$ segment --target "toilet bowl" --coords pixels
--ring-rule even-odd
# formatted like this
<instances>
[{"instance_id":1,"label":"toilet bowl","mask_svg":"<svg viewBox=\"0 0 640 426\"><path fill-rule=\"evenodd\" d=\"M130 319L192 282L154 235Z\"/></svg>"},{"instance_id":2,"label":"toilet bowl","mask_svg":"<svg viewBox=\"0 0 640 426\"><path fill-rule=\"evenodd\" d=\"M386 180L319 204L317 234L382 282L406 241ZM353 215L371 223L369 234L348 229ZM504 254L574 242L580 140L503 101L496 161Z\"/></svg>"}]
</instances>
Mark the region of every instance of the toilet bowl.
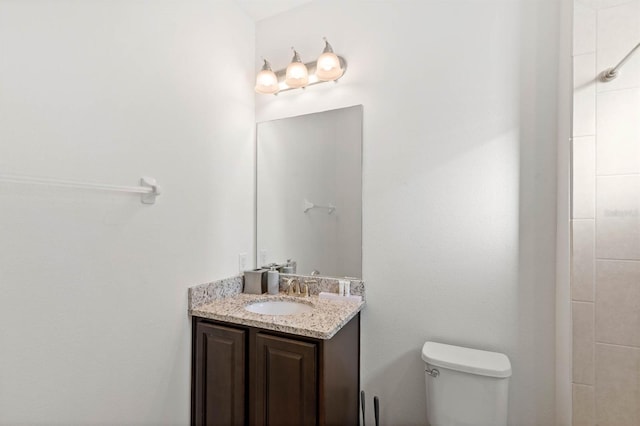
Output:
<instances>
[{"instance_id":1,"label":"toilet bowl","mask_svg":"<svg viewBox=\"0 0 640 426\"><path fill-rule=\"evenodd\" d=\"M426 365L425 372L427 396L427 418L430 426L507 426L507 420L509 379L512 373L509 358L503 354L427 341L422 347L422 358Z\"/></svg>"}]
</instances>

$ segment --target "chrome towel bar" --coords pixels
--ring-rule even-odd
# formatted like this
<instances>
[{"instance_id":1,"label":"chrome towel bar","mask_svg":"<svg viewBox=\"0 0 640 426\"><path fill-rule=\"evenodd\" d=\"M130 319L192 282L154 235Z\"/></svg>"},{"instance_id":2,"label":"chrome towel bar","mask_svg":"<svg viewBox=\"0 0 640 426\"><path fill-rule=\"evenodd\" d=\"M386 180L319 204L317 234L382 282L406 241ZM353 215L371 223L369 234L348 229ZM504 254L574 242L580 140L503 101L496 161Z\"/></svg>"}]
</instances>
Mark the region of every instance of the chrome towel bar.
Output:
<instances>
[{"instance_id":1,"label":"chrome towel bar","mask_svg":"<svg viewBox=\"0 0 640 426\"><path fill-rule=\"evenodd\" d=\"M130 193L141 194L141 203L148 204L154 204L156 198L161 192L161 188L157 184L155 178L145 177L140 178L140 186L123 186L95 183L88 183L68 180L49 178L16 175L0 174L0 183L23 184L51 186L108 191Z\"/></svg>"}]
</instances>

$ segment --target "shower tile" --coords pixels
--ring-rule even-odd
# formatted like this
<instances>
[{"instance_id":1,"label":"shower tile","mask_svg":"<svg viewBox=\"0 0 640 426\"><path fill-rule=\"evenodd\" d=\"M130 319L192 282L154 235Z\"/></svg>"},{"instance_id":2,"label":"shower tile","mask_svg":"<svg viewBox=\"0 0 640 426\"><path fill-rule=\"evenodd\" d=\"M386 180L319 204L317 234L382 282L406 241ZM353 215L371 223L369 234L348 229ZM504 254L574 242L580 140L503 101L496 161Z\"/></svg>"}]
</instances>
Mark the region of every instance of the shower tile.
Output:
<instances>
[{"instance_id":1,"label":"shower tile","mask_svg":"<svg viewBox=\"0 0 640 426\"><path fill-rule=\"evenodd\" d=\"M595 154L595 136L589 136L587 137L578 137L573 139L573 189L572 194L573 214L573 218L595 218L595 165L596 161Z\"/></svg>"},{"instance_id":2,"label":"shower tile","mask_svg":"<svg viewBox=\"0 0 640 426\"><path fill-rule=\"evenodd\" d=\"M594 384L594 308L593 303L576 302L572 302L573 342L573 382L583 384Z\"/></svg>"},{"instance_id":3,"label":"shower tile","mask_svg":"<svg viewBox=\"0 0 640 426\"><path fill-rule=\"evenodd\" d=\"M589 385L573 384L572 389L572 405L573 415L572 426L595 426L595 412L594 407L595 403L594 396L594 387Z\"/></svg>"},{"instance_id":4,"label":"shower tile","mask_svg":"<svg viewBox=\"0 0 640 426\"><path fill-rule=\"evenodd\" d=\"M640 349L621 346L613 346L605 344L596 344L596 382L595 389L596 411L596 418L598 426L638 426L640 422Z\"/></svg>"},{"instance_id":5,"label":"shower tile","mask_svg":"<svg viewBox=\"0 0 640 426\"><path fill-rule=\"evenodd\" d=\"M573 136L595 135L596 127L596 54L587 54L573 57L574 77L573 114Z\"/></svg>"},{"instance_id":6,"label":"shower tile","mask_svg":"<svg viewBox=\"0 0 640 426\"><path fill-rule=\"evenodd\" d=\"M599 8L599 9L612 7L617 6L624 4L633 2L639 0L586 0L588 1L595 5L595 7ZM575 0L578 1L584 1L582 0Z\"/></svg>"},{"instance_id":7,"label":"shower tile","mask_svg":"<svg viewBox=\"0 0 640 426\"><path fill-rule=\"evenodd\" d=\"M597 320L596 327L596 341L615 344L640 347L640 262L634 261L622 261L602 260L597 262L596 285L596 316Z\"/></svg>"},{"instance_id":8,"label":"shower tile","mask_svg":"<svg viewBox=\"0 0 640 426\"><path fill-rule=\"evenodd\" d=\"M592 5L576 2L574 5L574 21L573 54L578 55L595 52L596 48L596 10Z\"/></svg>"},{"instance_id":9,"label":"shower tile","mask_svg":"<svg viewBox=\"0 0 640 426\"><path fill-rule=\"evenodd\" d=\"M572 223L572 263L571 294L572 300L583 301L594 301L595 249L595 220L589 219L587 220L574 220Z\"/></svg>"},{"instance_id":10,"label":"shower tile","mask_svg":"<svg viewBox=\"0 0 640 426\"><path fill-rule=\"evenodd\" d=\"M640 175L628 175L624 176L597 176L596 249L596 254L598 259L640 260L640 196Z\"/></svg>"},{"instance_id":11,"label":"shower tile","mask_svg":"<svg viewBox=\"0 0 640 426\"><path fill-rule=\"evenodd\" d=\"M629 89L610 92L601 92L597 94L598 110L597 125L598 129L597 146L597 175L640 173L640 126L638 126L638 116L640 112L640 89Z\"/></svg>"},{"instance_id":12,"label":"shower tile","mask_svg":"<svg viewBox=\"0 0 640 426\"><path fill-rule=\"evenodd\" d=\"M598 10L597 15L597 48L598 52L607 49L616 50L619 54L623 55L637 44L640 34L640 1L633 1L613 7Z\"/></svg>"}]
</instances>

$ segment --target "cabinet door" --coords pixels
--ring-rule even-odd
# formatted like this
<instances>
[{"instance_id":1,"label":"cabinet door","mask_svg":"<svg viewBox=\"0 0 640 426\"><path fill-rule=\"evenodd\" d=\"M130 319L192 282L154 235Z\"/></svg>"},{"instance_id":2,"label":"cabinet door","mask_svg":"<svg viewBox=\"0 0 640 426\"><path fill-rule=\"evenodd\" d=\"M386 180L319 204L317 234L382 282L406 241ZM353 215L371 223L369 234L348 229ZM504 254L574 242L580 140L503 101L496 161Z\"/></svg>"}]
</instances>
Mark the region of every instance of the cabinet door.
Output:
<instances>
[{"instance_id":1,"label":"cabinet door","mask_svg":"<svg viewBox=\"0 0 640 426\"><path fill-rule=\"evenodd\" d=\"M316 425L318 408L317 395L317 351L316 344L259 333L256 335L255 368L256 373L255 382L255 396L256 424L268 426L297 426Z\"/></svg>"},{"instance_id":2,"label":"cabinet door","mask_svg":"<svg viewBox=\"0 0 640 426\"><path fill-rule=\"evenodd\" d=\"M246 386L245 375L245 340L246 332L242 330L198 322L195 329L194 376L194 387L192 424L199 425L245 425L245 390Z\"/></svg>"}]
</instances>

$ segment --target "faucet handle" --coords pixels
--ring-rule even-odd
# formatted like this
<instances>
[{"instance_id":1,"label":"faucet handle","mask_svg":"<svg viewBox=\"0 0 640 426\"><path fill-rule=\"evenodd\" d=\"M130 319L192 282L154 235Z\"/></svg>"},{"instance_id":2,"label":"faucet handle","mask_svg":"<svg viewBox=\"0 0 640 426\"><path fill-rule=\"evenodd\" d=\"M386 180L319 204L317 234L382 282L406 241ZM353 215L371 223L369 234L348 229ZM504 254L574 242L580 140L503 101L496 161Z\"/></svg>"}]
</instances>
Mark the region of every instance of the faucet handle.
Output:
<instances>
[{"instance_id":1,"label":"faucet handle","mask_svg":"<svg viewBox=\"0 0 640 426\"><path fill-rule=\"evenodd\" d=\"M287 289L286 291L288 295L292 296L294 291L295 293L295 287L292 286L293 282L296 281L297 281L295 277L291 277L286 279Z\"/></svg>"},{"instance_id":2,"label":"faucet handle","mask_svg":"<svg viewBox=\"0 0 640 426\"><path fill-rule=\"evenodd\" d=\"M312 284L317 284L318 282L317 280L313 279L305 279L304 282L304 286L305 290L304 291L304 295L305 297L309 297L309 285Z\"/></svg>"}]
</instances>

